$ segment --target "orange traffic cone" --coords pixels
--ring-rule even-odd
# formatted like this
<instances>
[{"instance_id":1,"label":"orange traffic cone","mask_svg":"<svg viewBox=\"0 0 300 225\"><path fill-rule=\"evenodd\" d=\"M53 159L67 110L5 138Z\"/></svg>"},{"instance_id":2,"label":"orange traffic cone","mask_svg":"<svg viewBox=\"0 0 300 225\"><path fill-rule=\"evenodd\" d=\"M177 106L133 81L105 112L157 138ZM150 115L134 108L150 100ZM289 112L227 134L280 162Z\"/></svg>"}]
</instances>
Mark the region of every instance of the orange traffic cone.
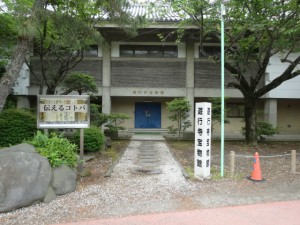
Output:
<instances>
[{"instance_id":1,"label":"orange traffic cone","mask_svg":"<svg viewBox=\"0 0 300 225\"><path fill-rule=\"evenodd\" d=\"M262 178L260 166L259 156L257 152L254 155L255 160L254 158L253 170L251 176L248 177L249 180L258 182L260 181L264 181L266 180Z\"/></svg>"}]
</instances>

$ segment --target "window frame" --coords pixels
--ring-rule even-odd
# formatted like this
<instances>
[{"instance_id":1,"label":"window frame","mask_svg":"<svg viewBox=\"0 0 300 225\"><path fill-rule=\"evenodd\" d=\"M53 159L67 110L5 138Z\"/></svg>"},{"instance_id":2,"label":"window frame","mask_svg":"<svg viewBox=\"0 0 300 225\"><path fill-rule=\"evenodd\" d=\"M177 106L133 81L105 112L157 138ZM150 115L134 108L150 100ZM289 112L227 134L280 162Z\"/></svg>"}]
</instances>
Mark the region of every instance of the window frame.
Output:
<instances>
[{"instance_id":1,"label":"window frame","mask_svg":"<svg viewBox=\"0 0 300 225\"><path fill-rule=\"evenodd\" d=\"M120 44L119 49L119 53L120 57L126 57L145 58L178 58L178 46L176 45L145 45L125 44ZM128 53L130 50L133 54L124 54L126 50L127 49ZM144 53L137 54L138 51L144 51ZM158 53L151 53L151 51L155 51Z\"/></svg>"}]
</instances>

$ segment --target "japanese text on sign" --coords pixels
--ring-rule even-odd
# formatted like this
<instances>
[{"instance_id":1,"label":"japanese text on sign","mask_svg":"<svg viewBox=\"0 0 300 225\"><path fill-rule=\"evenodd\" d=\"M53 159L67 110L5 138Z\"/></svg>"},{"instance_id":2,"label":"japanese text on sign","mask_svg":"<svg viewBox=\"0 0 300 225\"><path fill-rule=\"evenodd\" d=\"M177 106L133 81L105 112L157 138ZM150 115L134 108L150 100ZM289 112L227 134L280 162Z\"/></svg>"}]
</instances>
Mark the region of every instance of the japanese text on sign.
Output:
<instances>
[{"instance_id":1,"label":"japanese text on sign","mask_svg":"<svg viewBox=\"0 0 300 225\"><path fill-rule=\"evenodd\" d=\"M81 95L82 96L39 96L38 101L39 110L38 115L38 128L85 128L89 127L89 96L85 96Z\"/></svg>"},{"instance_id":2,"label":"japanese text on sign","mask_svg":"<svg viewBox=\"0 0 300 225\"><path fill-rule=\"evenodd\" d=\"M204 102L202 103L196 103L196 107L195 108L196 112L195 123L195 163L194 165L195 177L201 178L205 178L209 176L210 176L210 162L211 140L211 103Z\"/></svg>"}]
</instances>

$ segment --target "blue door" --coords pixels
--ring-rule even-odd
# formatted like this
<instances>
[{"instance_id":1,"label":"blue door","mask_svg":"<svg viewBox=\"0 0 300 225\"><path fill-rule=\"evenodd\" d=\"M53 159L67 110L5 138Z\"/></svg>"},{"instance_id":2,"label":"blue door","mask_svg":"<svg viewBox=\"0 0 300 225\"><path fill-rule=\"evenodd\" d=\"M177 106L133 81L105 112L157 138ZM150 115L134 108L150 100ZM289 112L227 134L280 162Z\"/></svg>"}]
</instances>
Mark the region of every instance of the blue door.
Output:
<instances>
[{"instance_id":1,"label":"blue door","mask_svg":"<svg viewBox=\"0 0 300 225\"><path fill-rule=\"evenodd\" d=\"M161 103L143 102L139 102L135 103L135 128L161 128Z\"/></svg>"}]
</instances>

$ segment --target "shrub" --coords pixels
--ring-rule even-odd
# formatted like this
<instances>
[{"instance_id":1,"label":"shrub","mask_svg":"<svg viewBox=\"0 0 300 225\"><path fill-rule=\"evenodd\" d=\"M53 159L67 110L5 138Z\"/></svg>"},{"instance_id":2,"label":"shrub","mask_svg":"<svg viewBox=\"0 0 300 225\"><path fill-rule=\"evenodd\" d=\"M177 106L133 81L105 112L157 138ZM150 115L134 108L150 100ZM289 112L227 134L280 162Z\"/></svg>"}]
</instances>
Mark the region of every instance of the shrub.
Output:
<instances>
[{"instance_id":1,"label":"shrub","mask_svg":"<svg viewBox=\"0 0 300 225\"><path fill-rule=\"evenodd\" d=\"M265 136L272 136L276 134L278 132L276 127L274 127L271 123L265 122L258 122L257 125L257 134L260 138L260 140L264 140L265 138Z\"/></svg>"},{"instance_id":2,"label":"shrub","mask_svg":"<svg viewBox=\"0 0 300 225\"><path fill-rule=\"evenodd\" d=\"M21 143L25 140L33 139L32 138L37 130L36 127L36 119L35 115L34 115L28 111L23 110L19 109L8 109L1 112L0 115L0 146L4 147Z\"/></svg>"},{"instance_id":3,"label":"shrub","mask_svg":"<svg viewBox=\"0 0 300 225\"><path fill-rule=\"evenodd\" d=\"M130 117L129 115L122 113L112 113L108 115L107 123L105 124L105 128L104 132L106 136L113 138L117 138L118 134L118 130L125 130L125 127L120 125L125 122L125 120L129 119Z\"/></svg>"},{"instance_id":4,"label":"shrub","mask_svg":"<svg viewBox=\"0 0 300 225\"><path fill-rule=\"evenodd\" d=\"M89 127L91 128L84 129L84 150L88 152L92 152L99 151L103 148L104 142L105 142L103 133L96 127ZM78 129L74 134L74 143L78 146L80 146L80 133Z\"/></svg>"},{"instance_id":5,"label":"shrub","mask_svg":"<svg viewBox=\"0 0 300 225\"><path fill-rule=\"evenodd\" d=\"M262 141L267 138L264 136L272 136L279 132L278 131L276 127L274 127L271 123L265 122L257 122L256 125L256 129L257 135L260 139ZM242 134L245 135L245 127L242 127Z\"/></svg>"},{"instance_id":6,"label":"shrub","mask_svg":"<svg viewBox=\"0 0 300 225\"><path fill-rule=\"evenodd\" d=\"M60 166L63 164L69 166L73 168L77 165L77 147L76 145L71 143L65 138L63 138L55 133L51 133L49 138L48 136L43 134L42 134L39 130L35 136L34 136L33 140L29 141L29 143L35 146L37 151L43 156L47 158L49 161L52 168L55 168Z\"/></svg>"},{"instance_id":7,"label":"shrub","mask_svg":"<svg viewBox=\"0 0 300 225\"><path fill-rule=\"evenodd\" d=\"M100 127L108 121L108 115L103 113L100 113L101 109L101 106L96 104L90 104L90 122L92 126Z\"/></svg>"},{"instance_id":8,"label":"shrub","mask_svg":"<svg viewBox=\"0 0 300 225\"><path fill-rule=\"evenodd\" d=\"M168 117L171 121L175 121L177 123L177 127L171 126L169 127L170 131L170 133L176 134L178 131L178 140L181 136L182 132L184 132L186 129L187 128L191 126L191 122L188 119L191 106L189 102L189 101L184 98L176 98L171 101L166 103L167 105L167 110L172 114Z\"/></svg>"}]
</instances>

